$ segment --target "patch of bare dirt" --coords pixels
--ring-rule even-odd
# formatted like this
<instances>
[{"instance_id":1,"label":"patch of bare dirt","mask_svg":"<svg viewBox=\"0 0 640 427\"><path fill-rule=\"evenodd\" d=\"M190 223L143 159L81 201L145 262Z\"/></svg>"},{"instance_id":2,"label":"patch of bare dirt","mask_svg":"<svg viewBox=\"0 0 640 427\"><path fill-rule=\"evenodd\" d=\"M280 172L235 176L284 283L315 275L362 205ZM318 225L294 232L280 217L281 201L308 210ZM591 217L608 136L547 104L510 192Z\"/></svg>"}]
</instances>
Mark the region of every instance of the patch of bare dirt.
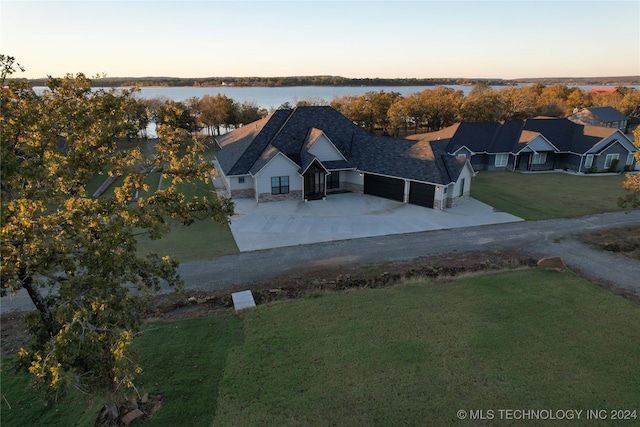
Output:
<instances>
[{"instance_id":1,"label":"patch of bare dirt","mask_svg":"<svg viewBox=\"0 0 640 427\"><path fill-rule=\"evenodd\" d=\"M640 260L640 226L631 226L629 227L623 227L592 232L585 234L579 236L580 241L597 249L618 253L634 260Z\"/></svg>"},{"instance_id":2,"label":"patch of bare dirt","mask_svg":"<svg viewBox=\"0 0 640 427\"><path fill-rule=\"evenodd\" d=\"M153 418L160 409L163 399L163 394L153 394L145 393L141 396L136 398L134 397L123 405L119 407L120 415L116 420L109 417L106 407L101 411L96 421L95 427L121 426L127 426L135 421Z\"/></svg>"},{"instance_id":3,"label":"patch of bare dirt","mask_svg":"<svg viewBox=\"0 0 640 427\"><path fill-rule=\"evenodd\" d=\"M256 282L212 292L189 292L186 296L162 295L153 300L147 317L157 320L170 320L194 317L200 317L229 312L233 312L232 292L250 289L257 305L279 300L298 298L322 291L337 291L360 288L374 288L393 285L403 278L420 277L442 278L453 277L463 274L511 269L535 266L537 261L531 257L514 252L507 253L487 252L471 252L462 254L454 254L419 258L405 262L390 262L346 268L342 265L323 264L300 270L294 273L266 281Z\"/></svg>"},{"instance_id":4,"label":"patch of bare dirt","mask_svg":"<svg viewBox=\"0 0 640 427\"><path fill-rule=\"evenodd\" d=\"M8 313L6 314L2 314L0 321L0 327L1 343L0 347L2 357L17 354L20 348L21 347L25 347L28 341L28 336L24 319L26 313Z\"/></svg>"}]
</instances>

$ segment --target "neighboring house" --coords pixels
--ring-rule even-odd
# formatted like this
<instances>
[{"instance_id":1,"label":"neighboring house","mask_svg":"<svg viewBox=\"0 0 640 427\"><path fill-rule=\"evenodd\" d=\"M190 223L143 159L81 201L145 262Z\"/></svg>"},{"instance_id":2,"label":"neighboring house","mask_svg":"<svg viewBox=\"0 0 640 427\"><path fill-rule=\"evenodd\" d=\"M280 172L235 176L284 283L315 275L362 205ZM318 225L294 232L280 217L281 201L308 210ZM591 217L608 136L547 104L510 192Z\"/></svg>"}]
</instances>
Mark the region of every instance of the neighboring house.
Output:
<instances>
[{"instance_id":1,"label":"neighboring house","mask_svg":"<svg viewBox=\"0 0 640 427\"><path fill-rule=\"evenodd\" d=\"M451 136L440 140L446 152L456 156L470 159L472 167L476 170L510 170L528 171L569 170L580 173L614 170L621 171L627 167L632 171L635 167L635 157L636 147L620 130L603 127L579 125L567 119L547 118L527 119L494 123L460 123L453 126ZM415 139L428 139L433 137L417 135Z\"/></svg>"},{"instance_id":2,"label":"neighboring house","mask_svg":"<svg viewBox=\"0 0 640 427\"><path fill-rule=\"evenodd\" d=\"M601 107L591 107L585 108L567 117L570 120L576 123L585 125L606 127L620 129L624 134L627 131L628 117L623 114L614 108L609 106L603 106Z\"/></svg>"},{"instance_id":3,"label":"neighboring house","mask_svg":"<svg viewBox=\"0 0 640 427\"><path fill-rule=\"evenodd\" d=\"M267 117L215 138L221 149L214 164L225 187L227 196L233 198L253 198L258 202L293 199L306 201L324 198L338 192L357 192L438 209L454 206L468 200L473 170L467 159L459 159L433 147L431 143L404 139L373 136L332 108L324 106L314 106L276 111Z\"/></svg>"},{"instance_id":4,"label":"neighboring house","mask_svg":"<svg viewBox=\"0 0 640 427\"><path fill-rule=\"evenodd\" d=\"M592 88L590 91L591 93L600 94L610 95L623 96L622 92L620 92L618 88Z\"/></svg>"}]
</instances>

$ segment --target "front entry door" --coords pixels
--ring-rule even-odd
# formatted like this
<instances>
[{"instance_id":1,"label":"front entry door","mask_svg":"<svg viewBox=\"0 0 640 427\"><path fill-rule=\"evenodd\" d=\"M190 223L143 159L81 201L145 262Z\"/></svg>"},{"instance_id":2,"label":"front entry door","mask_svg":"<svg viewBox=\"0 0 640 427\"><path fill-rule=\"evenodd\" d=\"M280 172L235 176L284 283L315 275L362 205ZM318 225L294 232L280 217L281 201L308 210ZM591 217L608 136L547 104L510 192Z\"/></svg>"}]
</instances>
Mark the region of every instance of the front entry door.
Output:
<instances>
[{"instance_id":1,"label":"front entry door","mask_svg":"<svg viewBox=\"0 0 640 427\"><path fill-rule=\"evenodd\" d=\"M325 197L325 171L310 171L305 174L305 199L310 200L316 200Z\"/></svg>"}]
</instances>

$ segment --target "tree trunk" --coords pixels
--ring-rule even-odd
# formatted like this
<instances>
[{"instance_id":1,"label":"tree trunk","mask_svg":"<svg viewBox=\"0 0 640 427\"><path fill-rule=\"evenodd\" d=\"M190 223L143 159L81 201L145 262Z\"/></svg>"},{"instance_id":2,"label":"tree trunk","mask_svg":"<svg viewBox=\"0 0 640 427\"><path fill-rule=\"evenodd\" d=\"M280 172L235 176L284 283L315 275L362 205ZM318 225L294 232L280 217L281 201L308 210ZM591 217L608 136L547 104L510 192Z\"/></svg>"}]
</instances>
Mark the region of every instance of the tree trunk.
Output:
<instances>
[{"instance_id":1,"label":"tree trunk","mask_svg":"<svg viewBox=\"0 0 640 427\"><path fill-rule=\"evenodd\" d=\"M54 327L53 316L38 286L33 279L33 277L25 275L26 276L21 277L22 286L26 289L34 305L38 311L49 336L53 336L54 332Z\"/></svg>"}]
</instances>

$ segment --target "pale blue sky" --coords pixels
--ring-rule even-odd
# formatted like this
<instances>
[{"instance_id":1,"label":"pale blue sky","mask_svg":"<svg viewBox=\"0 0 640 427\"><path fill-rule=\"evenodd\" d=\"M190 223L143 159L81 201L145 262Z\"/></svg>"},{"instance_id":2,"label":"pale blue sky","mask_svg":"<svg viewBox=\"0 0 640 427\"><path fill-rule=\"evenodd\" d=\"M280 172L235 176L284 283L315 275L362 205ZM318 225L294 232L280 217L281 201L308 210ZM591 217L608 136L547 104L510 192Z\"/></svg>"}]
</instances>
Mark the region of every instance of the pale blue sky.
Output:
<instances>
[{"instance_id":1,"label":"pale blue sky","mask_svg":"<svg viewBox=\"0 0 640 427\"><path fill-rule=\"evenodd\" d=\"M13 56L28 70L20 76L31 78L82 72L90 76L103 72L112 77L174 76L179 77L334 75L347 77L428 78L448 77L491 78L623 76L640 74L640 1L446 1L284 1L231 1L126 1L10 1L0 0L0 53Z\"/></svg>"}]
</instances>

